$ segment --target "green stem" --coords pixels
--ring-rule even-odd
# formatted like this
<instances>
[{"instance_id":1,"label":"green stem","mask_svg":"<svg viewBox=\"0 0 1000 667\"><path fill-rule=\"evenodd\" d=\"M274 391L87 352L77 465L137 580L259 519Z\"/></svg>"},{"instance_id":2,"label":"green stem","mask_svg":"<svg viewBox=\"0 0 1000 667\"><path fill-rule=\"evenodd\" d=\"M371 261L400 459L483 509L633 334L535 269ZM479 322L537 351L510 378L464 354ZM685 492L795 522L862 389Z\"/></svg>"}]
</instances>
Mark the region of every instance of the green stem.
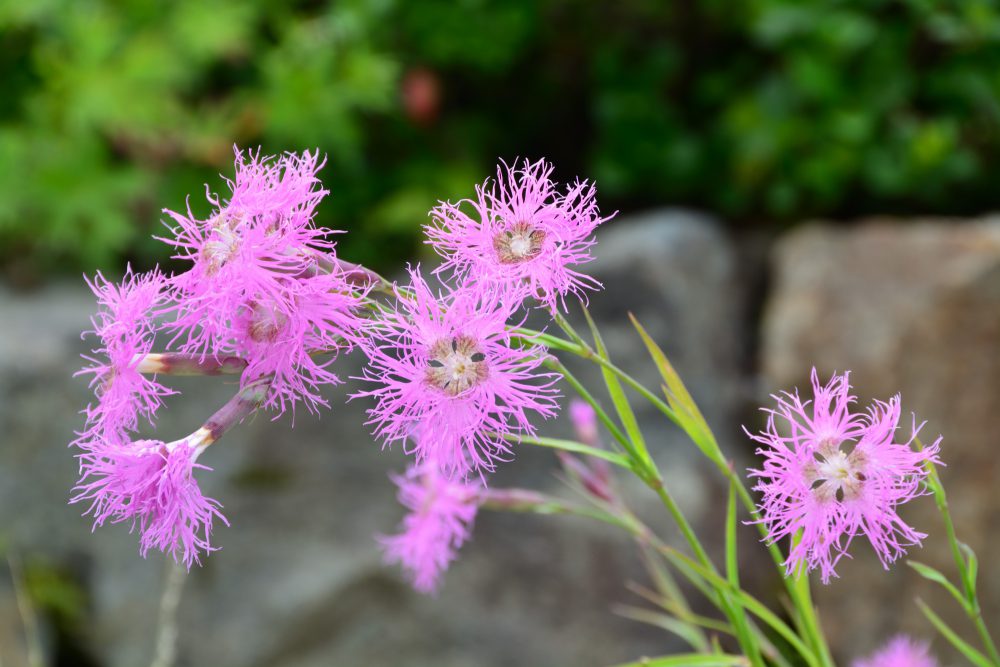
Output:
<instances>
[{"instance_id":1,"label":"green stem","mask_svg":"<svg viewBox=\"0 0 1000 667\"><path fill-rule=\"evenodd\" d=\"M560 374L565 381L574 389L578 395L594 409L599 420L608 430L616 441L628 452L631 448L631 443L598 402L580 382L557 357L552 356L546 361L545 365Z\"/></svg>"},{"instance_id":2,"label":"green stem","mask_svg":"<svg viewBox=\"0 0 1000 667\"><path fill-rule=\"evenodd\" d=\"M513 442L555 449L568 452L590 456L602 459L634 472L635 470L631 460L621 454L598 448L589 446L579 442L570 440L530 436L514 434L503 434L504 439Z\"/></svg>"},{"instance_id":3,"label":"green stem","mask_svg":"<svg viewBox=\"0 0 1000 667\"><path fill-rule=\"evenodd\" d=\"M642 533L644 528L637 520L629 516L625 517L567 501L531 490L514 488L499 488L486 487L479 497L480 506L486 510L540 514L569 514L593 519L623 529L630 534L635 535Z\"/></svg>"},{"instance_id":4,"label":"green stem","mask_svg":"<svg viewBox=\"0 0 1000 667\"><path fill-rule=\"evenodd\" d=\"M959 571L966 598L965 610L973 624L993 664L1000 667L1000 655L983 618L975 581L971 578L967 560L963 557L961 544L957 537L945 490L934 463L929 460L925 464L928 471L927 482L934 496L936 505L945 525L946 533L954 560ZM919 439L914 440L921 450L923 446Z\"/></svg>"},{"instance_id":5,"label":"green stem","mask_svg":"<svg viewBox=\"0 0 1000 667\"><path fill-rule=\"evenodd\" d=\"M671 515L699 562L704 566L714 571L715 567L709 558L703 546L698 539L689 523L663 482L661 480L659 486L654 489L663 504Z\"/></svg>"},{"instance_id":6,"label":"green stem","mask_svg":"<svg viewBox=\"0 0 1000 667\"><path fill-rule=\"evenodd\" d=\"M810 581L806 567L802 566L790 576L785 578L792 584L789 590L793 603L798 614L797 623L824 666L832 667L834 663L817 617L811 596ZM801 531L793 537L791 548L792 550L801 538Z\"/></svg>"},{"instance_id":7,"label":"green stem","mask_svg":"<svg viewBox=\"0 0 1000 667\"><path fill-rule=\"evenodd\" d=\"M526 340L535 342L550 348L570 352L582 358L590 361L612 372L627 385L641 395L676 425L682 427L680 420L669 405L624 371L599 355L586 343L577 343L547 334L523 328L511 329L513 334Z\"/></svg>"}]
</instances>

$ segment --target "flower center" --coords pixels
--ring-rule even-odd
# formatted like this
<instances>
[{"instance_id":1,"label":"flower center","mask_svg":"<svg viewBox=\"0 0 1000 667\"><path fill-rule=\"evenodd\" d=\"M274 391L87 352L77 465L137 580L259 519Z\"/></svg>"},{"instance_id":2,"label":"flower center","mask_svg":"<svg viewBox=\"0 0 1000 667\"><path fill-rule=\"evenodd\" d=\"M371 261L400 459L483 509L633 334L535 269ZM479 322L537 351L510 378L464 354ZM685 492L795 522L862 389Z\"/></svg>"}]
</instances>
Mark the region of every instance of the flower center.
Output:
<instances>
[{"instance_id":1,"label":"flower center","mask_svg":"<svg viewBox=\"0 0 1000 667\"><path fill-rule=\"evenodd\" d=\"M251 304L252 312L248 328L248 333L251 339L258 343L272 343L276 341L288 322L288 317L276 307L259 304Z\"/></svg>"},{"instance_id":2,"label":"flower center","mask_svg":"<svg viewBox=\"0 0 1000 667\"><path fill-rule=\"evenodd\" d=\"M839 502L856 498L860 493L864 483L867 479L865 472L867 465L866 457L856 449L847 454L838 445L830 441L823 441L814 455L815 461L805 468L806 479L811 482L813 493L818 500L827 501L834 499Z\"/></svg>"},{"instance_id":3,"label":"flower center","mask_svg":"<svg viewBox=\"0 0 1000 667\"><path fill-rule=\"evenodd\" d=\"M201 250L201 257L206 263L206 273L211 276L218 272L238 252L240 237L236 229L242 220L241 216L220 213L212 221L213 232L210 240L206 241Z\"/></svg>"},{"instance_id":4,"label":"flower center","mask_svg":"<svg viewBox=\"0 0 1000 667\"><path fill-rule=\"evenodd\" d=\"M515 264L524 262L532 259L541 253L543 243L546 236L543 231L535 228L526 222L518 222L508 229L500 232L494 236L493 245L501 264Z\"/></svg>"},{"instance_id":5,"label":"flower center","mask_svg":"<svg viewBox=\"0 0 1000 667\"><path fill-rule=\"evenodd\" d=\"M488 375L488 368L485 355L479 348L474 340L466 336L457 336L439 340L431 346L426 373L426 380L449 396L456 396L484 381Z\"/></svg>"}]
</instances>

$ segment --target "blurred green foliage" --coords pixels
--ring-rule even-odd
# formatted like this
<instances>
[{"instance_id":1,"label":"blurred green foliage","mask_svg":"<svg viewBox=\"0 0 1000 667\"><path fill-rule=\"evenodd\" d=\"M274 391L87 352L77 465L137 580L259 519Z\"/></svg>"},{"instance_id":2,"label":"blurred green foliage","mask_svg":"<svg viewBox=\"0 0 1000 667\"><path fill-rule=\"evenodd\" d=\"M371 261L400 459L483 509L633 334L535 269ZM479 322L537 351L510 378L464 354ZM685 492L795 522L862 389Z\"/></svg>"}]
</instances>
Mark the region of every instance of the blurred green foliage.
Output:
<instances>
[{"instance_id":1,"label":"blurred green foliage","mask_svg":"<svg viewBox=\"0 0 1000 667\"><path fill-rule=\"evenodd\" d=\"M15 275L113 265L125 258L147 263L165 254L148 236L159 228L160 207L182 208L189 192L194 212L204 212L203 183L221 188L217 173L230 174L233 144L263 147L266 152L318 148L330 157L322 177L333 193L320 211L323 224L353 232L341 238L341 252L350 259L387 267L413 254L427 210L440 198L463 196L490 172L497 157L550 156L560 178L595 177L606 209L673 203L704 207L737 221L786 221L814 215L851 216L873 212L969 213L997 206L995 181L1000 174L1000 8L995 0L617 0L419 0L176 0L159 4L138 0L0 0L0 259Z\"/></svg>"}]
</instances>

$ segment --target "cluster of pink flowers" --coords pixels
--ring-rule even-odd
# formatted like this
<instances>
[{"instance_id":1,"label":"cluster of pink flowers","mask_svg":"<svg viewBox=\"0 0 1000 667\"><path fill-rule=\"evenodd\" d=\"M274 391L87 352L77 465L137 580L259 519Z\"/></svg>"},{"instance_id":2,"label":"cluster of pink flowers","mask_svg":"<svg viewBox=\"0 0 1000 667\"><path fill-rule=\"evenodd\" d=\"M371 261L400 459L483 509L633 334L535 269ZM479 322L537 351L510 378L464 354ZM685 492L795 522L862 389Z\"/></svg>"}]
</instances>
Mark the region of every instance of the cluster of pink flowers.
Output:
<instances>
[{"instance_id":1,"label":"cluster of pink flowers","mask_svg":"<svg viewBox=\"0 0 1000 667\"><path fill-rule=\"evenodd\" d=\"M214 520L225 522L218 502L203 496L193 475L199 455L228 428L261 405L283 414L301 404L311 412L327 406L320 387L341 381L329 367L338 353L359 346L370 360L362 378L371 388L355 394L375 400L369 413L376 437L385 445L398 443L415 458L408 473L396 479L402 503L410 510L399 535L382 538L387 559L401 563L420 590L430 591L468 535L487 475L511 456L518 437L535 432L532 420L557 414L556 374L543 371L546 351L512 334L534 302L554 311L568 296L599 285L576 269L589 260L594 230L601 222L593 185L581 181L561 190L549 179L553 168L543 161L500 165L496 181L479 185L476 199L437 207L426 233L444 261L435 274L445 282L435 288L414 268L405 286L392 285L389 303L375 304L369 290L384 283L374 273L336 259L331 231L314 225L316 207L327 193L316 176L322 164L315 153L271 157L237 152L228 198L206 192L212 211L204 220L193 213L167 210L169 234L162 238L190 268L176 275L128 273L119 285L98 275L90 284L101 305L92 332L101 342L85 369L98 400L86 409L87 423L76 439L82 476L72 501L86 503L96 525L124 521L140 532L141 553L159 548L189 566L214 548L209 540ZM151 423L165 396L175 393L157 381L156 372L215 372L241 370L241 393L189 437L171 442L138 438L139 419Z\"/></svg>"},{"instance_id":2,"label":"cluster of pink flowers","mask_svg":"<svg viewBox=\"0 0 1000 667\"><path fill-rule=\"evenodd\" d=\"M833 376L824 386L814 368L812 375L813 401L802 401L797 392L775 395L776 407L769 410L765 431L749 436L761 445L756 452L764 459L762 468L749 473L759 480L755 489L761 493L760 520L769 527L769 541L794 538L786 564L789 575L802 567L819 570L824 584L836 575L835 567L857 535L865 535L886 568L912 545L919 545L925 535L910 527L897 513L898 506L926 492L923 482L928 473L926 463L938 463L939 439L923 449L913 446L919 427L914 423L910 436L897 442L901 408L898 394L886 402L876 400L865 412L852 411L855 400L846 374Z\"/></svg>"},{"instance_id":3,"label":"cluster of pink flowers","mask_svg":"<svg viewBox=\"0 0 1000 667\"><path fill-rule=\"evenodd\" d=\"M122 522L139 532L140 554L160 549L189 568L216 548L210 539L214 523L228 524L219 502L203 494L194 475L205 449L259 407L293 415L300 404L312 413L328 406L320 390L341 380L330 368L339 353L359 347L369 359L354 397L369 400L368 423L383 446L399 445L413 459L404 474L392 477L406 513L397 534L379 537L387 562L400 564L417 590L431 593L469 535L481 504L538 502L540 493L488 489L488 476L512 457L518 440L536 434L536 421L557 415L559 373L545 371L549 352L521 327L534 306L556 317L570 296L582 299L600 284L579 269L590 260L596 228L610 218L600 216L594 185L582 180L562 187L551 180L552 166L543 160L499 164L496 178L476 187L474 198L438 204L426 229L427 241L444 260L428 280L418 266L408 269L405 284L390 285L369 270L338 260L331 230L314 225L317 206L327 194L316 175L324 163L312 152L272 157L237 152L228 198L206 192L212 210L206 219L165 209L170 233L162 239L188 268L177 274L127 272L117 284L98 274L88 282L100 305L88 334L100 342L78 374L88 376L95 395L75 440L81 475L71 502L84 504L95 525ZM885 567L926 537L899 517L899 506L927 492L928 465L938 463L939 440L920 447L915 419L908 437L899 438L901 411L899 395L857 411L846 372L823 384L812 370L813 400L802 400L796 392L776 394L763 432L747 434L757 443L762 467L749 471L761 496L757 521L767 527L767 541L791 540L785 567L789 575L817 569L826 584L856 536L864 535ZM239 392L190 435L170 441L139 436L174 391L158 381L157 372L241 372ZM608 507L621 506L607 460L586 461L559 451L569 484ZM927 646L901 636L855 667L904 665L934 667ZM581 444L599 449L598 415L588 403L573 402L570 416Z\"/></svg>"},{"instance_id":4,"label":"cluster of pink flowers","mask_svg":"<svg viewBox=\"0 0 1000 667\"><path fill-rule=\"evenodd\" d=\"M373 326L371 344L365 348L371 362L362 379L375 386L357 395L374 398L376 405L368 411L375 433L386 445L399 442L416 460L408 476L397 479L404 505L411 509L398 535L383 539L388 560L401 563L420 590L431 591L459 545L467 538L477 496L468 482L470 476L485 486L486 476L513 455L512 446L520 436L535 434L532 417L550 418L558 411L556 384L559 375L542 371L547 351L512 336L511 330L523 324L527 306L534 302L552 311L564 304L566 297L600 285L576 269L590 260L594 229L608 218L600 217L592 184L578 182L561 191L550 179L552 167L544 161L499 166L497 179L476 187L476 199L441 204L431 212L434 224L426 227L428 241L444 261L434 273L444 281L438 290L431 287L418 269L410 269L408 286L395 288L395 303Z\"/></svg>"},{"instance_id":5,"label":"cluster of pink flowers","mask_svg":"<svg viewBox=\"0 0 1000 667\"><path fill-rule=\"evenodd\" d=\"M86 423L73 444L79 449L81 476L73 501L86 503L96 525L125 521L140 532L141 553L159 548L189 566L212 549L210 538L213 520L225 521L218 502L203 496L193 475L197 458L221 433L261 404L284 413L300 402L311 410L326 404L318 392L321 385L340 382L328 368L336 354L360 344L367 324L361 313L366 291L339 269L329 231L312 224L316 206L326 193L315 174L322 165L315 154L268 156L236 153L236 178L228 183L231 192L227 200L208 193L213 210L207 219L165 210L174 223L164 241L177 249L176 258L190 262L190 269L168 277L157 269L143 275L128 271L120 284L112 283L99 274L89 283L101 308L90 333L100 341L81 373L90 375L97 400L85 409ZM227 367L242 369L240 394L191 436L170 443L136 437L141 417L151 424L164 396L175 393L157 381L155 374L184 359L202 369L223 368L223 360L239 360ZM164 349L153 355L154 341Z\"/></svg>"},{"instance_id":6,"label":"cluster of pink flowers","mask_svg":"<svg viewBox=\"0 0 1000 667\"><path fill-rule=\"evenodd\" d=\"M218 356L233 355L247 359L249 365L243 379L249 381L266 376L273 377L267 401L269 407L293 408L298 400L311 410L327 405L317 392L321 385L340 382L328 368L332 358L321 364L313 357L316 351L338 352L356 346L363 337L363 321L357 314L362 298L340 270L322 270L321 264L334 256L333 231L313 225L314 210L326 193L315 174L322 166L317 155L306 152L303 156L287 155L276 160L237 156L235 180L229 183L232 195L226 202L211 194L207 196L215 211L204 221L191 214L164 210L176 224L171 237L163 239L178 249L175 258L191 262L191 268L169 280L174 299L173 318L166 326L181 351Z\"/></svg>"}]
</instances>

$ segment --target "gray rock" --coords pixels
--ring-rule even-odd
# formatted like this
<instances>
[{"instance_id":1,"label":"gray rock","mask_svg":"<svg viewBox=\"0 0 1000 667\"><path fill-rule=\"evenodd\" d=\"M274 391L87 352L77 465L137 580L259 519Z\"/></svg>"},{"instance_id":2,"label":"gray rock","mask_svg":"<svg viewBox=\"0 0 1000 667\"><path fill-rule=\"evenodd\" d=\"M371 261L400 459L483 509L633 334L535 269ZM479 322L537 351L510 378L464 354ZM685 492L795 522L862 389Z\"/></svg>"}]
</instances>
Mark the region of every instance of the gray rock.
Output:
<instances>
[{"instance_id":1,"label":"gray rock","mask_svg":"<svg viewBox=\"0 0 1000 667\"><path fill-rule=\"evenodd\" d=\"M824 374L848 369L861 401L902 393L904 414L928 420L922 434L927 441L943 433L942 456L947 465L942 474L961 538L974 548L983 564L1000 559L1000 543L994 530L1000 517L995 488L998 471L996 452L1000 415L995 406L1000 383L1000 217L963 223L947 220L890 221L870 220L851 228L816 224L788 234L775 248L773 286L763 321L762 370L767 391L808 385L808 373L813 364ZM900 563L886 574L861 540L851 550L854 557L837 568L841 577L816 594L831 640L849 656L871 650L891 632L906 631L930 638L934 632L913 603L915 595L929 601L956 629L969 627L954 601ZM914 549L911 557L954 574L943 530L932 500L924 497L905 507L905 516L919 529L930 534L924 549ZM979 576L987 618L1000 619L1000 578Z\"/></svg>"}]
</instances>

